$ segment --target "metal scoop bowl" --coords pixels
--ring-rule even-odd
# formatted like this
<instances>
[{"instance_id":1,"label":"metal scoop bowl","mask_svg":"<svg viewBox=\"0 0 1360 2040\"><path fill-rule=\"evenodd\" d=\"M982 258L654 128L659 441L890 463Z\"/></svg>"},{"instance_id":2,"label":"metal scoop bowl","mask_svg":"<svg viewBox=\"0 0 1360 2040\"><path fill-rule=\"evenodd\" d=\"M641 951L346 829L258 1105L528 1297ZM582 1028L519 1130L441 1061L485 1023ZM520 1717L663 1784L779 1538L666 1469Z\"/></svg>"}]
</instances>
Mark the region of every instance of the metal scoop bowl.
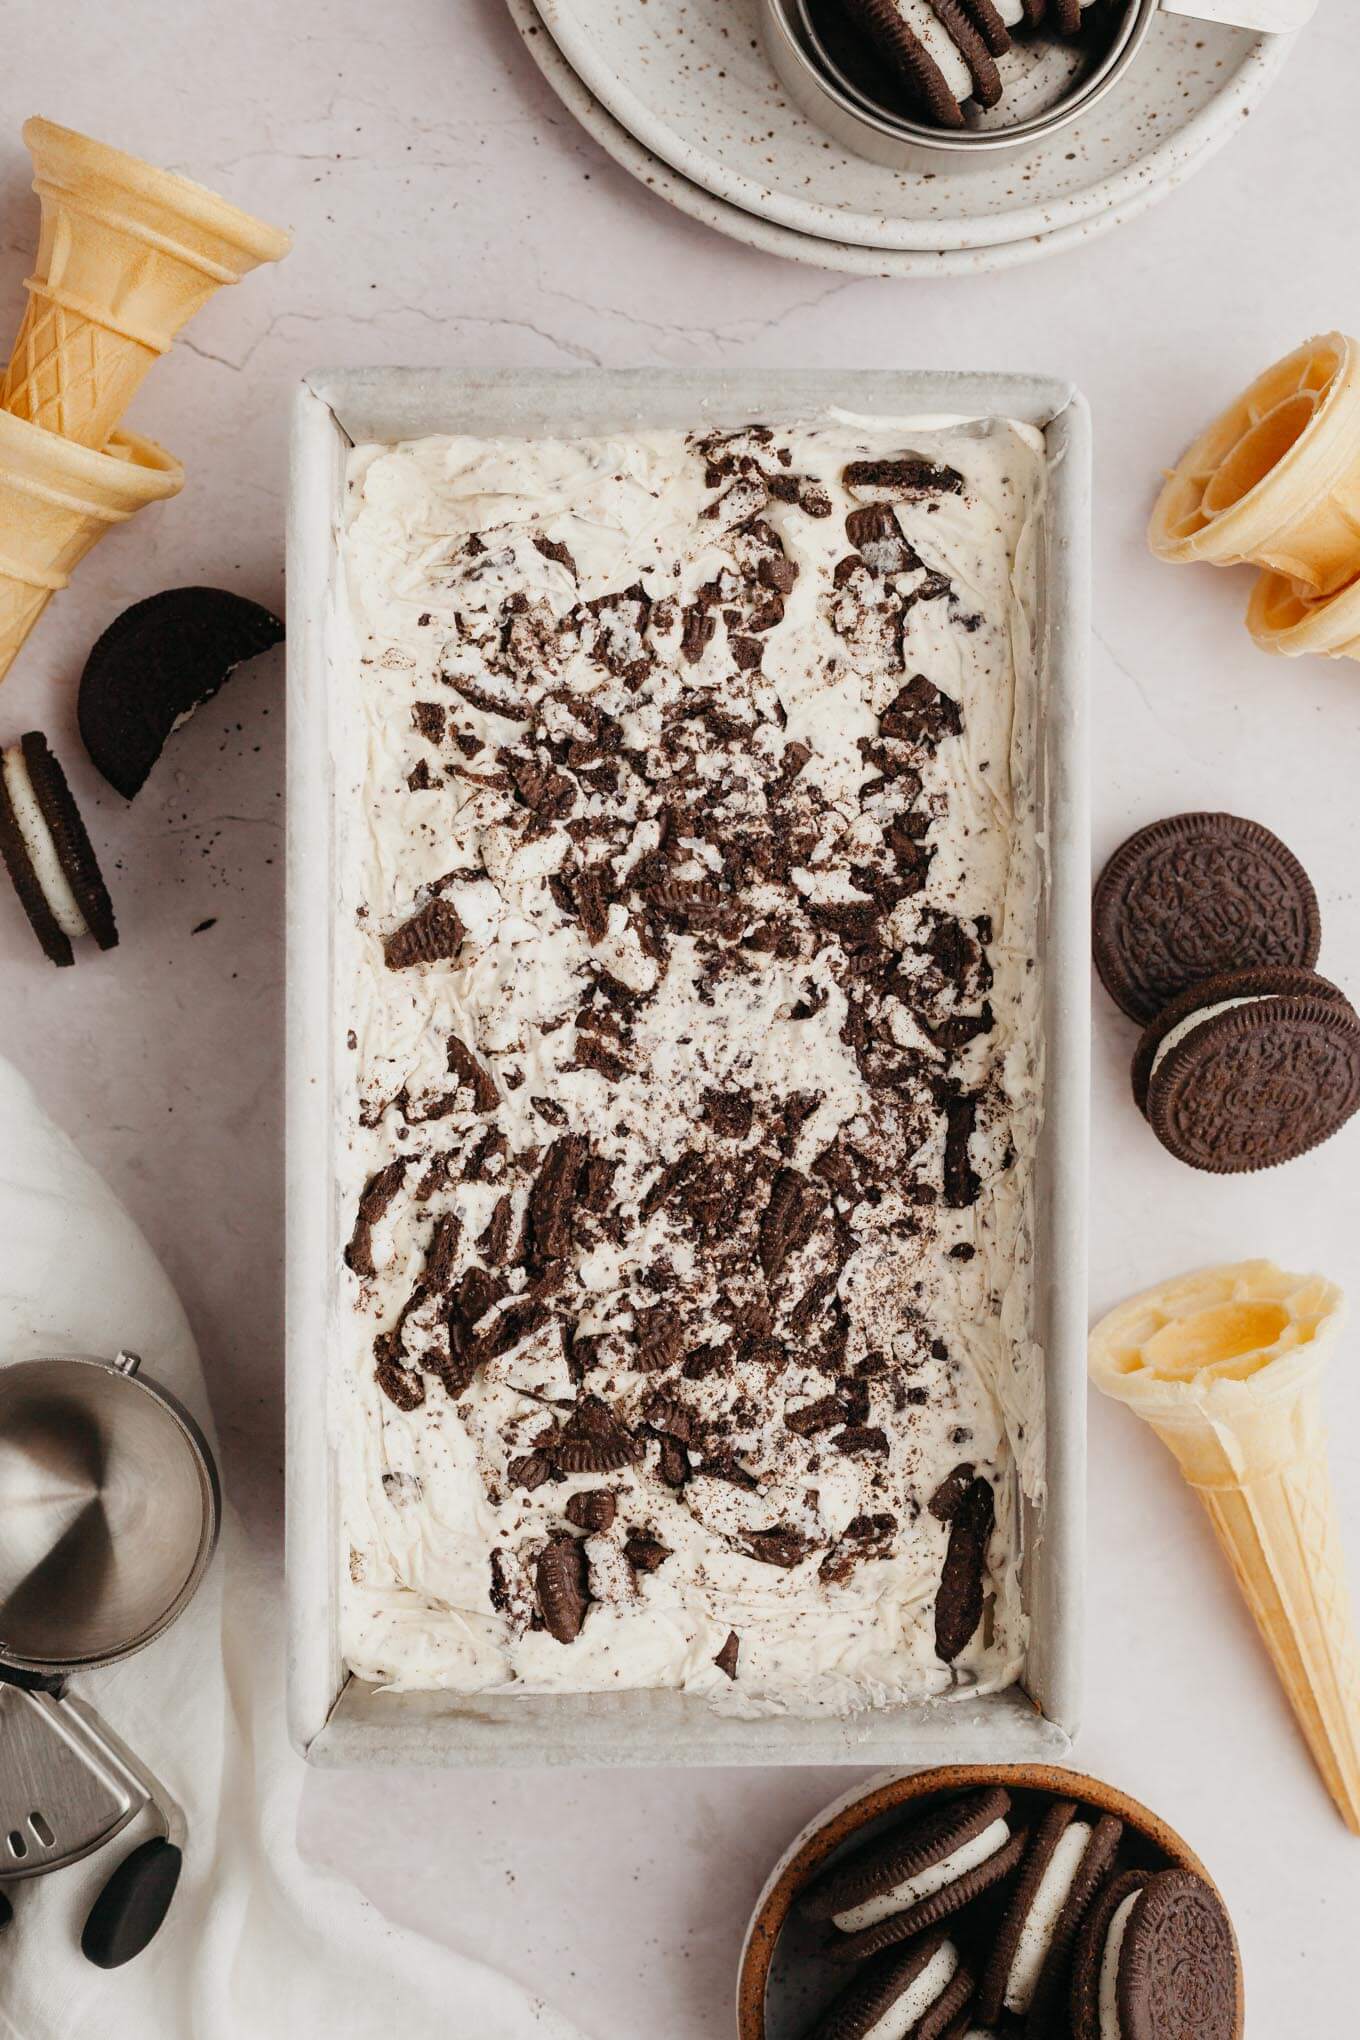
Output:
<instances>
[{"instance_id":1,"label":"metal scoop bowl","mask_svg":"<svg viewBox=\"0 0 1360 2040\"><path fill-rule=\"evenodd\" d=\"M158 1637L188 1604L210 1562L220 1525L220 1489L212 1456L199 1427L171 1395L140 1375L138 1356L122 1351L111 1361L80 1356L20 1362L0 1368L0 1884L50 1873L95 1853L150 1808L163 1831L129 1854L108 1879L86 1922L81 1947L92 1962L112 1969L142 1951L162 1922L179 1878L183 1822L168 1794L86 1703L61 1693L65 1677L126 1658ZM9 1904L0 1893L0 1926Z\"/></svg>"}]
</instances>

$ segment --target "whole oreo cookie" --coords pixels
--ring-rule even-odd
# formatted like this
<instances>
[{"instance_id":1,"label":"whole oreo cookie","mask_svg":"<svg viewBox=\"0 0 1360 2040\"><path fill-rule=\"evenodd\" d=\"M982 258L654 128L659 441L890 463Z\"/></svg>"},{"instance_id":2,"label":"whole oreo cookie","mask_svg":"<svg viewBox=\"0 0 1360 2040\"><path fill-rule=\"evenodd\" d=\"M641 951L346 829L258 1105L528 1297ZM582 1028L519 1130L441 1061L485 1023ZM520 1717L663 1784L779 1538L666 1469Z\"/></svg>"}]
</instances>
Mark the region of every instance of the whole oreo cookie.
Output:
<instances>
[{"instance_id":1,"label":"whole oreo cookie","mask_svg":"<svg viewBox=\"0 0 1360 2040\"><path fill-rule=\"evenodd\" d=\"M1103 2040L1101 2020L1101 1992L1102 1970L1113 1924L1118 1916L1126 1923L1131 1903L1140 1896L1151 1875L1147 1870L1129 1870L1113 1878L1099 1894L1079 1932L1073 1955L1069 2010L1073 2040ZM1113 1993L1107 1989L1106 1998L1113 2008Z\"/></svg>"},{"instance_id":2,"label":"whole oreo cookie","mask_svg":"<svg viewBox=\"0 0 1360 2040\"><path fill-rule=\"evenodd\" d=\"M811 2029L805 2040L870 2040L870 2036L890 2032L900 2040L941 2040L968 2006L973 1992L973 1979L952 1942L941 1932L923 1936L906 1950L894 1950L866 1964L849 1988L837 1998Z\"/></svg>"},{"instance_id":3,"label":"whole oreo cookie","mask_svg":"<svg viewBox=\"0 0 1360 2040\"><path fill-rule=\"evenodd\" d=\"M1221 1006L1266 997L1309 997L1336 1002L1349 1011L1350 1003L1339 988L1317 972L1300 967L1280 966L1222 973L1194 985L1175 999L1143 1030L1135 1049L1131 1072L1134 1099L1140 1111L1147 1117L1149 1084L1153 1070L1163 1059L1190 1024Z\"/></svg>"},{"instance_id":4,"label":"whole oreo cookie","mask_svg":"<svg viewBox=\"0 0 1360 2040\"><path fill-rule=\"evenodd\" d=\"M846 16L860 28L906 86L927 117L938 125L956 128L965 125L961 103L922 38L911 27L894 0L840 0Z\"/></svg>"},{"instance_id":5,"label":"whole oreo cookie","mask_svg":"<svg viewBox=\"0 0 1360 2040\"><path fill-rule=\"evenodd\" d=\"M1058 2009L1067 1997L1071 1952L1084 1917L1110 1873L1123 1831L1123 1823L1109 1815L1098 1819L1081 1817L1075 1801L1058 1799L1048 1809L1037 1826L993 1944L978 1993L977 2014L983 2025L996 2025L1005 2017L1025 2021L1024 2032L1036 2040L1059 2029Z\"/></svg>"},{"instance_id":6,"label":"whole oreo cookie","mask_svg":"<svg viewBox=\"0 0 1360 2040\"><path fill-rule=\"evenodd\" d=\"M984 107L995 106L1002 96L1002 81L984 32L980 28L975 10L976 0L929 0L930 5L967 64L973 83L973 97ZM997 24L1004 31L1004 25L997 16Z\"/></svg>"},{"instance_id":7,"label":"whole oreo cookie","mask_svg":"<svg viewBox=\"0 0 1360 2040\"><path fill-rule=\"evenodd\" d=\"M1235 2040L1240 1992L1239 1963L1231 1925L1218 1897L1204 1881L1184 1870L1171 1870L1150 1874L1135 1872L1115 1881L1092 1911L1078 1949L1071 2006L1075 2040Z\"/></svg>"},{"instance_id":8,"label":"whole oreo cookie","mask_svg":"<svg viewBox=\"0 0 1360 2040\"><path fill-rule=\"evenodd\" d=\"M75 963L73 942L88 936L104 951L117 947L118 935L112 905L95 852L61 766L40 732L30 732L0 753L0 853L27 917L48 959L61 968Z\"/></svg>"},{"instance_id":9,"label":"whole oreo cookie","mask_svg":"<svg viewBox=\"0 0 1360 2040\"><path fill-rule=\"evenodd\" d=\"M994 56L1004 55L1013 47L1011 35L1001 14L992 0L958 0L977 32L981 35L990 54Z\"/></svg>"},{"instance_id":10,"label":"whole oreo cookie","mask_svg":"<svg viewBox=\"0 0 1360 2040\"><path fill-rule=\"evenodd\" d=\"M810 1919L827 1922L833 1934L827 1951L835 1960L857 1961L937 1925L1007 1876L1023 1854L1027 1837L1011 1832L1009 1794L998 1786L946 1801L832 1869L804 1895L803 1910Z\"/></svg>"},{"instance_id":11,"label":"whole oreo cookie","mask_svg":"<svg viewBox=\"0 0 1360 2040\"><path fill-rule=\"evenodd\" d=\"M1320 946L1320 919L1316 894L1306 873L1288 848L1263 825L1227 813L1185 813L1150 825L1127 840L1108 862L1096 887L1093 905L1093 942L1096 967L1108 993L1127 1015L1145 1025L1195 983L1227 971L1262 965L1314 966Z\"/></svg>"},{"instance_id":12,"label":"whole oreo cookie","mask_svg":"<svg viewBox=\"0 0 1360 2040\"><path fill-rule=\"evenodd\" d=\"M1332 1137L1360 1107L1360 1017L1334 986L1282 994L1249 989L1269 976L1244 972L1213 980L1178 1005L1188 1008L1174 1025L1167 1025L1149 1058L1142 1106L1153 1131L1170 1153L1194 1167L1218 1174L1250 1172L1292 1160Z\"/></svg>"}]
</instances>

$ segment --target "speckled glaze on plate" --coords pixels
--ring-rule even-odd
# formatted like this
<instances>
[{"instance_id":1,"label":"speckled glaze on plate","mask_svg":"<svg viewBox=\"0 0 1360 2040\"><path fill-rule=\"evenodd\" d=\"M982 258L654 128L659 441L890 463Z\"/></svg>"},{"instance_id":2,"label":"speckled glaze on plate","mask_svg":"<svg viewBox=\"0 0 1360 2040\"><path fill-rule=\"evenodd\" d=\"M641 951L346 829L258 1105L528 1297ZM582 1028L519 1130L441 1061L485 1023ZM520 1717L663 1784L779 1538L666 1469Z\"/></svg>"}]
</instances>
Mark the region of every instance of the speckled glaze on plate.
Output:
<instances>
[{"instance_id":1,"label":"speckled glaze on plate","mask_svg":"<svg viewBox=\"0 0 1360 2040\"><path fill-rule=\"evenodd\" d=\"M1140 214L1177 185L1227 138L1227 131L1212 133L1201 150L1162 186L1143 183L1124 204L1064 228L976 249L946 250L877 250L798 233L771 223L721 200L674 172L633 137L589 92L545 29L534 0L507 0L508 10L538 68L562 102L615 162L686 216L750 247L803 265L863 277L956 276L1014 267L1079 245Z\"/></svg>"},{"instance_id":2,"label":"speckled glaze on plate","mask_svg":"<svg viewBox=\"0 0 1360 2040\"><path fill-rule=\"evenodd\" d=\"M983 168L943 169L933 176L893 170L849 154L790 104L771 67L761 39L758 0L648 0L538 0L539 13L570 66L601 106L651 153L719 199L801 234L879 250L952 251L1026 239L1092 219L1144 193L1159 196L1240 125L1243 112L1257 104L1289 53L1294 37L1269 37L1159 13L1138 58L1117 90L1074 125Z\"/></svg>"},{"instance_id":3,"label":"speckled glaze on plate","mask_svg":"<svg viewBox=\"0 0 1360 2040\"><path fill-rule=\"evenodd\" d=\"M842 1847L864 1841L877 1824L892 1825L923 1799L996 1785L1073 1799L1123 1820L1140 1862L1168 1864L1193 1873L1218 1890L1208 1870L1177 1832L1143 1804L1104 1782L1068 1769L1028 1766L953 1766L906 1774L883 1772L852 1789L817 1815L790 1844L772 1870L754 1908L743 1947L737 1983L736 2040L797 2040L833 1992L844 1985L846 1970L834 1968L795 1930L787 1951L779 1945L799 1893ZM1246 2023L1240 1951L1234 2040L1242 2040Z\"/></svg>"}]
</instances>

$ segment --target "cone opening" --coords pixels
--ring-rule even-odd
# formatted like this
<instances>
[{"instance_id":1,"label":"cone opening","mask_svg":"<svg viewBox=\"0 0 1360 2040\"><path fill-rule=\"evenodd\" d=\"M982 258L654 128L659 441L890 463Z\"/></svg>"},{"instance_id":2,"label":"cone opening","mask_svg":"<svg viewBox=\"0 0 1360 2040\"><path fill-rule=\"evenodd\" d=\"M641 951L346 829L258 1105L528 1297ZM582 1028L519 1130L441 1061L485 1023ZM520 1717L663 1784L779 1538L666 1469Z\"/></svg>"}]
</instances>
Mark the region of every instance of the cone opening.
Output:
<instances>
[{"instance_id":1,"label":"cone opening","mask_svg":"<svg viewBox=\"0 0 1360 2040\"><path fill-rule=\"evenodd\" d=\"M1289 577L1273 573L1262 574L1253 603L1253 621L1256 629L1272 634L1279 634L1292 630L1304 621L1309 612L1309 604L1304 590Z\"/></svg>"},{"instance_id":2,"label":"cone opening","mask_svg":"<svg viewBox=\"0 0 1360 2040\"><path fill-rule=\"evenodd\" d=\"M1266 370L1187 450L1166 482L1153 515L1151 535L1154 550L1182 558L1192 555L1176 548L1190 547L1209 525L1249 497L1290 454L1311 423L1331 401L1347 359L1348 341L1333 334L1313 339Z\"/></svg>"},{"instance_id":3,"label":"cone opening","mask_svg":"<svg viewBox=\"0 0 1360 2040\"><path fill-rule=\"evenodd\" d=\"M1211 1367L1218 1373L1251 1371L1270 1356L1292 1321L1288 1308L1281 1302L1261 1299L1227 1302L1169 1322L1149 1339L1141 1355L1143 1366L1163 1379L1187 1380Z\"/></svg>"},{"instance_id":4,"label":"cone opening","mask_svg":"<svg viewBox=\"0 0 1360 2040\"><path fill-rule=\"evenodd\" d=\"M116 434L102 453L61 439L26 420L0 410L0 491L31 498L78 518L119 522L146 503L175 495L183 485L184 473L179 461L154 443L129 434Z\"/></svg>"},{"instance_id":5,"label":"cone opening","mask_svg":"<svg viewBox=\"0 0 1360 2040\"><path fill-rule=\"evenodd\" d=\"M1303 435L1316 416L1317 400L1313 394L1298 392L1276 406L1252 426L1239 441L1204 489L1203 510L1213 518L1234 507L1275 469Z\"/></svg>"},{"instance_id":6,"label":"cone opening","mask_svg":"<svg viewBox=\"0 0 1360 2040\"><path fill-rule=\"evenodd\" d=\"M245 212L194 180L158 167L94 139L36 116L24 123L23 136L35 163L35 190L51 186L59 199L82 191L97 201L108 201L122 191L139 202L160 208L248 254L255 263L280 260L293 245L290 234Z\"/></svg>"}]
</instances>

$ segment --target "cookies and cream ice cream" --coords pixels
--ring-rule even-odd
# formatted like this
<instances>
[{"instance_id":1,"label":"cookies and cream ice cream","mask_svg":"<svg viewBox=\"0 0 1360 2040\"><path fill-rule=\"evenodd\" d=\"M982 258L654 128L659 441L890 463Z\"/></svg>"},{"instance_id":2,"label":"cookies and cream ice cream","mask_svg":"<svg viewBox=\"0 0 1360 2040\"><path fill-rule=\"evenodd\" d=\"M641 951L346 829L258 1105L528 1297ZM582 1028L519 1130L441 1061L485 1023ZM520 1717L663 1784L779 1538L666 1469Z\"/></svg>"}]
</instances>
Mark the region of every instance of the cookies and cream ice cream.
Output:
<instances>
[{"instance_id":1,"label":"cookies and cream ice cream","mask_svg":"<svg viewBox=\"0 0 1360 2040\"><path fill-rule=\"evenodd\" d=\"M344 546L351 603L335 677L340 942L336 958L342 1225L334 1426L343 1482L344 1657L361 1676L401 1687L531 1691L682 1687L734 1706L840 1707L998 1686L1018 1676L1027 1640L1019 1588L1019 1490L1042 1487L1042 1373L1030 1326L1031 1178L1040 1104L1033 564L1044 476L1038 435L1008 423L946 427L835 416L813 425L526 443L451 437L352 452Z\"/></svg>"}]
</instances>

